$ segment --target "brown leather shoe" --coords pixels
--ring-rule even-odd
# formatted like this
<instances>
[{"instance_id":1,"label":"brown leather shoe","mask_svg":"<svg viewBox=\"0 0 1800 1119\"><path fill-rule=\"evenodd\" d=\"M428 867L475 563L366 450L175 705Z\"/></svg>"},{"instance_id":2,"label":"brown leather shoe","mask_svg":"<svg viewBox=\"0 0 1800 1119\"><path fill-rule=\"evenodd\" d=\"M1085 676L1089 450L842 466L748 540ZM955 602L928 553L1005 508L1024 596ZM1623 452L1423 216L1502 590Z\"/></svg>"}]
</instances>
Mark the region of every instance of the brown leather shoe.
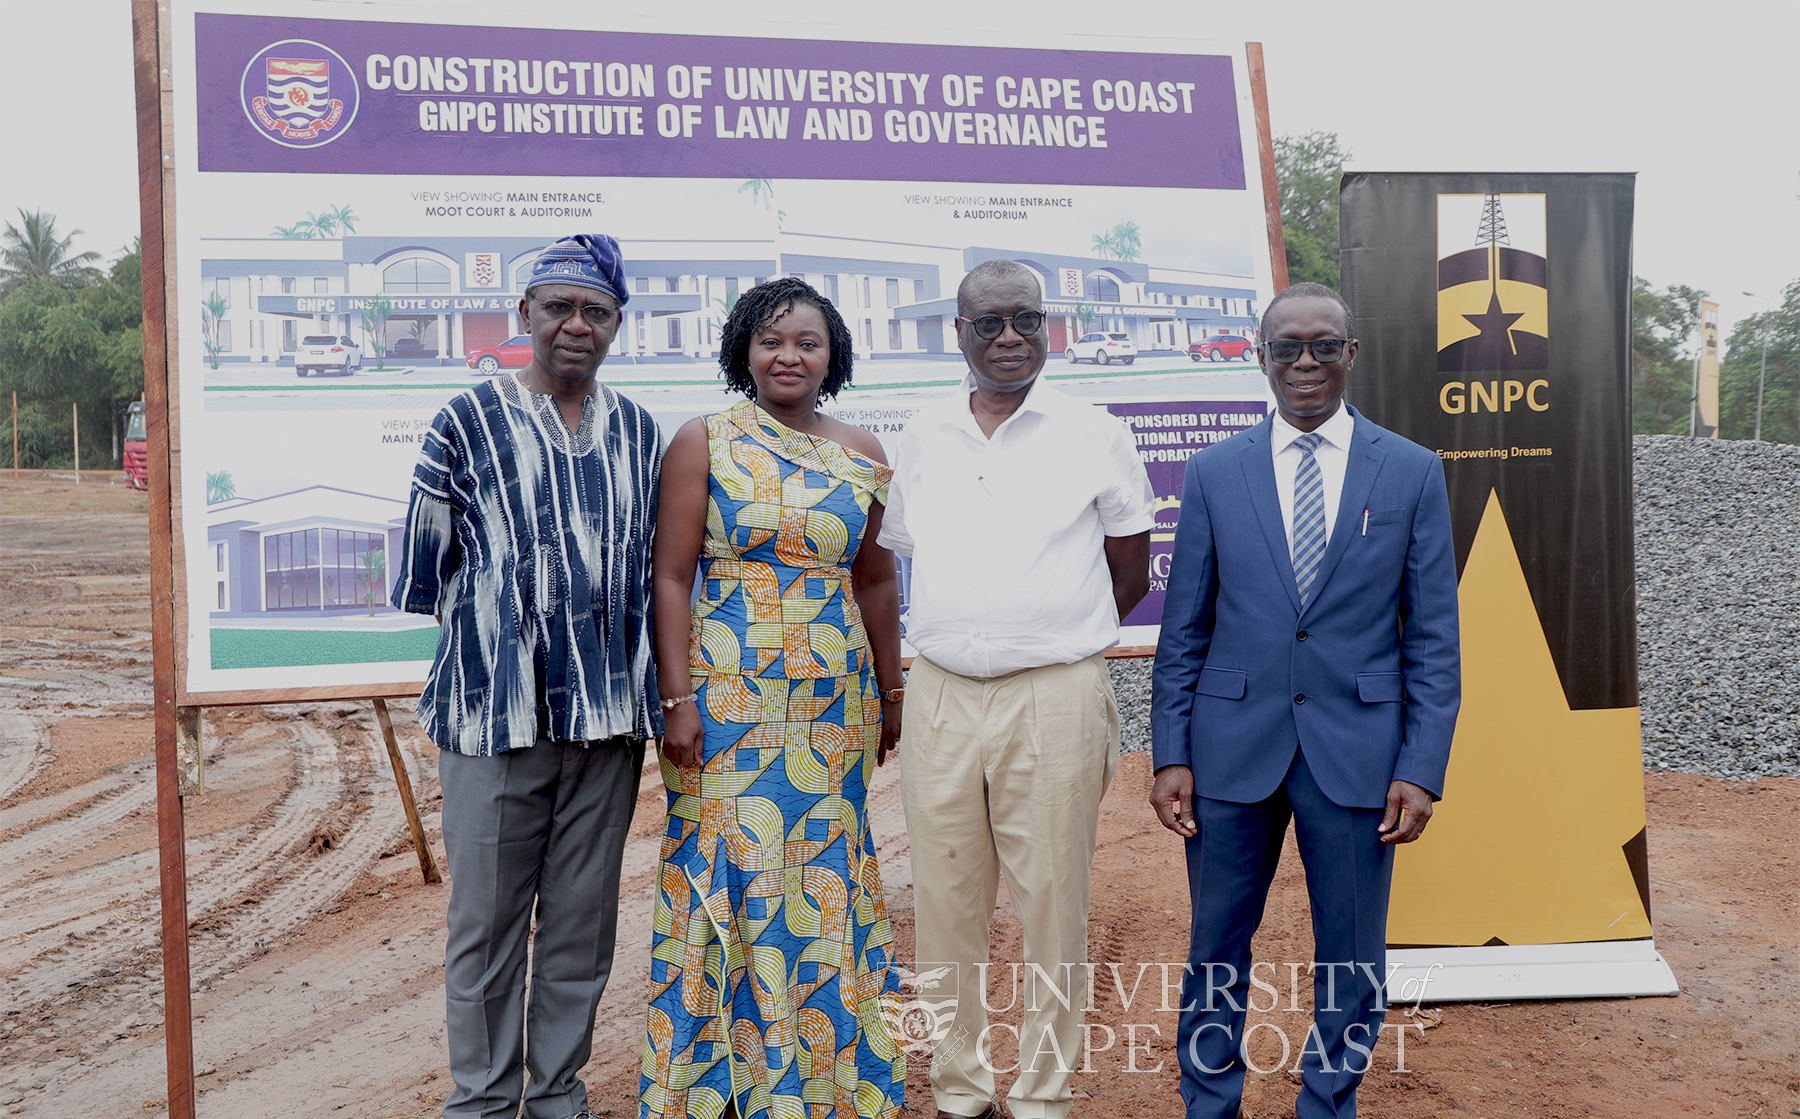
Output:
<instances>
[{"instance_id":1,"label":"brown leather shoe","mask_svg":"<svg viewBox=\"0 0 1800 1119\"><path fill-rule=\"evenodd\" d=\"M941 1110L937 1110L937 1119L1005 1119L1005 1115L997 1100L991 1102L983 1111L972 1116L962 1116Z\"/></svg>"}]
</instances>

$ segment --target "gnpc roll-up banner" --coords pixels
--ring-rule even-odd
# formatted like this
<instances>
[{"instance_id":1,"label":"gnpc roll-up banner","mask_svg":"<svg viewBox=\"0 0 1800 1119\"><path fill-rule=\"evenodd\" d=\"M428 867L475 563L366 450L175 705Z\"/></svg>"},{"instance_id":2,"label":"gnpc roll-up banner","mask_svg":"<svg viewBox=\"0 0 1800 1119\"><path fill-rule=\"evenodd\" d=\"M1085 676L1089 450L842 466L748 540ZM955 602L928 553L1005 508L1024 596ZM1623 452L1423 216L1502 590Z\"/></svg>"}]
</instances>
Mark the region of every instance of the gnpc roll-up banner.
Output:
<instances>
[{"instance_id":1,"label":"gnpc roll-up banner","mask_svg":"<svg viewBox=\"0 0 1800 1119\"><path fill-rule=\"evenodd\" d=\"M1633 176L1626 174L1348 174L1341 185L1341 268L1362 346L1350 395L1376 421L1438 452L1444 459L1459 563L1464 697L1443 796L1423 841L1398 851L1389 924L1398 988L1434 1000L1674 993L1676 982L1651 939L1636 656L1629 358Z\"/></svg>"}]
</instances>

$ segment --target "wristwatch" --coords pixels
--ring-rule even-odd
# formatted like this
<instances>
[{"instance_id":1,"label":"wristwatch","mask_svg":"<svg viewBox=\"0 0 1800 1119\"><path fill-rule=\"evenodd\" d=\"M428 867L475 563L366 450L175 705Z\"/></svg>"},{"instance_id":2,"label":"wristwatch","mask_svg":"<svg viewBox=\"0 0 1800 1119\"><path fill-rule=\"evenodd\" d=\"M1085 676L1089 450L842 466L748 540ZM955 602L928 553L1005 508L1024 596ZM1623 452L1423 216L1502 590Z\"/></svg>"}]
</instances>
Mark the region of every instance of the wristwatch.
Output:
<instances>
[{"instance_id":1,"label":"wristwatch","mask_svg":"<svg viewBox=\"0 0 1800 1119\"><path fill-rule=\"evenodd\" d=\"M903 687L897 687L879 692L880 699L884 702L891 703L900 703L903 697L905 689Z\"/></svg>"}]
</instances>

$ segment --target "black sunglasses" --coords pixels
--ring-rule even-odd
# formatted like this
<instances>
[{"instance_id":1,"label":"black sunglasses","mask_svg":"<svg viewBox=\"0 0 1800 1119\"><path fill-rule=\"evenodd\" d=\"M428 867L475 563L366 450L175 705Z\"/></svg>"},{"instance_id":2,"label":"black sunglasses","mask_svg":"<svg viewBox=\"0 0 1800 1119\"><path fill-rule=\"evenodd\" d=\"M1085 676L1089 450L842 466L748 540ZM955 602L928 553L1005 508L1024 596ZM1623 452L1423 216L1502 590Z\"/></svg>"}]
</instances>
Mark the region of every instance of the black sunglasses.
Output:
<instances>
[{"instance_id":1,"label":"black sunglasses","mask_svg":"<svg viewBox=\"0 0 1800 1119\"><path fill-rule=\"evenodd\" d=\"M1309 348L1316 361L1331 362L1340 358L1346 346L1353 340L1340 338L1321 338L1306 341L1283 339L1264 343L1262 349L1270 359L1278 363L1285 364L1298 360L1303 350Z\"/></svg>"},{"instance_id":2,"label":"black sunglasses","mask_svg":"<svg viewBox=\"0 0 1800 1119\"><path fill-rule=\"evenodd\" d=\"M533 299L548 320L560 323L565 321L578 310L589 327L602 328L611 324L619 313L617 308L601 304L588 304L578 307L568 300L556 299L543 300Z\"/></svg>"},{"instance_id":3,"label":"black sunglasses","mask_svg":"<svg viewBox=\"0 0 1800 1119\"><path fill-rule=\"evenodd\" d=\"M999 337L1009 321L1020 336L1034 336L1042 327L1046 315L1039 311L1025 310L1007 316L983 315L972 319L959 315L956 320L969 324L980 339L989 340Z\"/></svg>"}]
</instances>

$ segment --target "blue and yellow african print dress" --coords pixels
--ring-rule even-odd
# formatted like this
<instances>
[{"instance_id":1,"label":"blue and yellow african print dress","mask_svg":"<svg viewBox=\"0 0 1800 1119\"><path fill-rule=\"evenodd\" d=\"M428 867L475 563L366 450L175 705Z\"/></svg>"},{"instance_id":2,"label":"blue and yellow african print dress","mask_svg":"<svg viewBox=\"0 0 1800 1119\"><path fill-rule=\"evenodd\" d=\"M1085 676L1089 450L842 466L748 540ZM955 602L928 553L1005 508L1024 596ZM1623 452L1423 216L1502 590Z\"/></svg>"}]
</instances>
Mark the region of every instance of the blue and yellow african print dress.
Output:
<instances>
[{"instance_id":1,"label":"blue and yellow african print dress","mask_svg":"<svg viewBox=\"0 0 1800 1119\"><path fill-rule=\"evenodd\" d=\"M719 1117L733 1095L742 1119L892 1118L903 1100L904 1064L884 1023L898 1000L890 931L864 800L879 746L881 716L872 661L850 574L872 501L884 501L890 470L839 444L788 429L750 402L706 419L711 475L700 587L693 611L689 656L704 729L702 764L692 769L661 765L669 799L653 937L650 1003L639 1116Z\"/></svg>"}]
</instances>

